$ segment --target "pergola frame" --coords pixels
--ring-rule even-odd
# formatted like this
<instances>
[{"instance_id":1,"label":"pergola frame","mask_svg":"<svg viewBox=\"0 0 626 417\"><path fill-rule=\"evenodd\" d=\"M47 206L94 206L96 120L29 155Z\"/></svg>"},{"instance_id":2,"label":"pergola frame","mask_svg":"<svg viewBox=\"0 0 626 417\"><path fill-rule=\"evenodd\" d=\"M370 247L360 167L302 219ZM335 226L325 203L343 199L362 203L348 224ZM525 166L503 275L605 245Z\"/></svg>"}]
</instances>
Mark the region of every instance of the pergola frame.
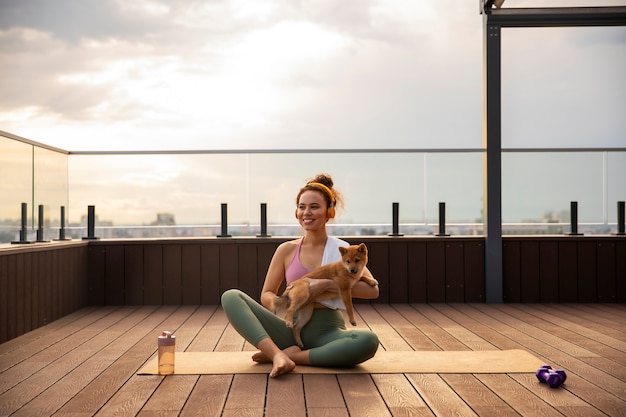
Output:
<instances>
[{"instance_id":1,"label":"pergola frame","mask_svg":"<svg viewBox=\"0 0 626 417\"><path fill-rule=\"evenodd\" d=\"M594 26L626 26L626 7L572 7L550 8L493 8L494 3L503 4L494 0L480 0L480 11L483 16L484 27L483 34L483 97L484 101L483 122L483 144L485 151L483 166L484 195L483 202L483 219L485 231L485 276L486 302L491 303L503 303L502 221L502 167L501 156L502 152L501 123L501 29L505 27L571 27Z\"/></svg>"}]
</instances>

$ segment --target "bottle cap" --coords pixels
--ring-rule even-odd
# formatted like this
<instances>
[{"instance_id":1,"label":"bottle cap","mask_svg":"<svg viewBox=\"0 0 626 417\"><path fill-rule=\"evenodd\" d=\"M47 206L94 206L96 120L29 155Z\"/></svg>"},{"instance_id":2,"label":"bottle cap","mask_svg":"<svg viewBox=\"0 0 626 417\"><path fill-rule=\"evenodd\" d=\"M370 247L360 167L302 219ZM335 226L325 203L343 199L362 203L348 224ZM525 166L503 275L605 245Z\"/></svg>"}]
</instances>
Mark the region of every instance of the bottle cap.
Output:
<instances>
[{"instance_id":1,"label":"bottle cap","mask_svg":"<svg viewBox=\"0 0 626 417\"><path fill-rule=\"evenodd\" d=\"M158 337L158 346L171 346L175 345L175 337L177 336L172 335L172 333L168 331L164 331L161 333L163 334Z\"/></svg>"}]
</instances>

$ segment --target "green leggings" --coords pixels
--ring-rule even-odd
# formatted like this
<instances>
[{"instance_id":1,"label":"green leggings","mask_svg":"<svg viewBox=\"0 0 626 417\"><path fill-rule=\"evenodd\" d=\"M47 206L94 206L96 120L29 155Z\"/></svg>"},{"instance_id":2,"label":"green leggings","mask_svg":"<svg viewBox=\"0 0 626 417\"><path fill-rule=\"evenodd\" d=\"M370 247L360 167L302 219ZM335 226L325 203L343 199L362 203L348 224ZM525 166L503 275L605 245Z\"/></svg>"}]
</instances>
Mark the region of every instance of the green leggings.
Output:
<instances>
[{"instance_id":1,"label":"green leggings","mask_svg":"<svg viewBox=\"0 0 626 417\"><path fill-rule=\"evenodd\" d=\"M341 311L323 308L315 309L312 318L302 330L301 334L305 349L310 349L309 356L310 364L314 366L343 367L352 367L373 357L377 350L379 343L378 338L374 332L363 330L347 330L344 321ZM296 344L291 329L286 327L284 320L278 317L240 290L232 289L224 292L221 298L222 306L231 324L245 339L256 347L260 341L268 337L272 339L281 350Z\"/></svg>"}]
</instances>

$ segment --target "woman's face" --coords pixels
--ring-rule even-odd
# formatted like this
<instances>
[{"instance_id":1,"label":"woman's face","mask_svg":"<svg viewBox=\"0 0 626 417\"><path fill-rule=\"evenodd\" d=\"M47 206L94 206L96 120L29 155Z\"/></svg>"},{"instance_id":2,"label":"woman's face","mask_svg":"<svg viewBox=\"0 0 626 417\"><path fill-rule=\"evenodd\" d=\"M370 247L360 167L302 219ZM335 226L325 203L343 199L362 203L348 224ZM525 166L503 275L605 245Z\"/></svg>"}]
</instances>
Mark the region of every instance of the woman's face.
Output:
<instances>
[{"instance_id":1,"label":"woman's face","mask_svg":"<svg viewBox=\"0 0 626 417\"><path fill-rule=\"evenodd\" d=\"M296 216L302 228L306 230L313 230L325 227L326 223L328 220L327 213L328 209L326 201L322 193L314 190L307 190L302 193L300 197L296 211Z\"/></svg>"}]
</instances>

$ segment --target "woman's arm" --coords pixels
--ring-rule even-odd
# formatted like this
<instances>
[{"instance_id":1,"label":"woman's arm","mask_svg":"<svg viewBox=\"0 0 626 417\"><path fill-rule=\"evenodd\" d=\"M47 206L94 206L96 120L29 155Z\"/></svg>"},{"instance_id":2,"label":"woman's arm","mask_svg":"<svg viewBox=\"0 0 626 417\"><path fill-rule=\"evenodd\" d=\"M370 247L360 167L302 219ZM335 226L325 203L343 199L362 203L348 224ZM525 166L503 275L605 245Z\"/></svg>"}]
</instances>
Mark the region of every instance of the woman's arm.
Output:
<instances>
[{"instance_id":1,"label":"woman's arm","mask_svg":"<svg viewBox=\"0 0 626 417\"><path fill-rule=\"evenodd\" d=\"M279 290L281 284L285 277L285 261L290 254L292 254L293 250L288 244L288 242L285 242L278 247L273 256L269 266L261 293L260 300L261 304L267 308L271 308Z\"/></svg>"},{"instance_id":2,"label":"woman's arm","mask_svg":"<svg viewBox=\"0 0 626 417\"><path fill-rule=\"evenodd\" d=\"M309 300L314 300L324 292L331 292L338 293L339 291L337 284L331 279L315 279L305 278L309 283L309 291L310 295ZM363 281L358 281L352 289L352 294L353 298L370 299L376 299L379 295L379 289L378 285L372 286ZM371 272L366 268L363 275L368 277L372 277Z\"/></svg>"}]
</instances>

